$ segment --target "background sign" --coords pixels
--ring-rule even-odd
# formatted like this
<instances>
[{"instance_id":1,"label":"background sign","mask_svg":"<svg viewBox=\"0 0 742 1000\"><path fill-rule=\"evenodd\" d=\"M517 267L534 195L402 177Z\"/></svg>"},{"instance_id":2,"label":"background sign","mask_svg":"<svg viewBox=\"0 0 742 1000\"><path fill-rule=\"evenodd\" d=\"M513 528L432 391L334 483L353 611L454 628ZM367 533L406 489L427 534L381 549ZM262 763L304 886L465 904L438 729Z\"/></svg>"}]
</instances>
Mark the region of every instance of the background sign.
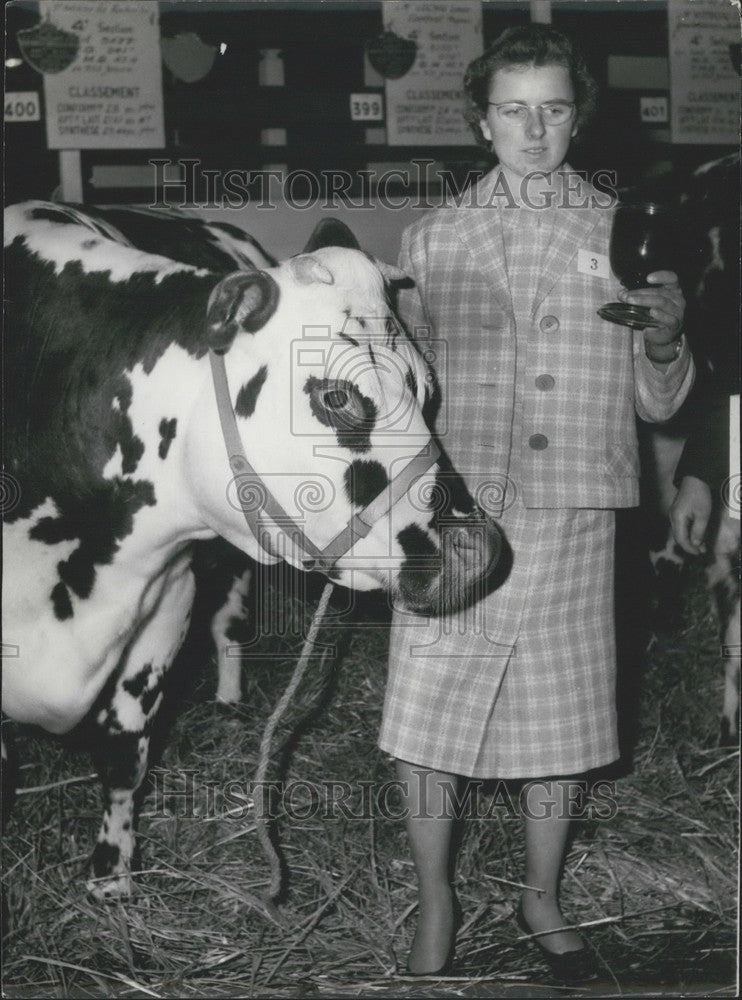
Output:
<instances>
[{"instance_id":1,"label":"background sign","mask_svg":"<svg viewBox=\"0 0 742 1000\"><path fill-rule=\"evenodd\" d=\"M669 47L671 91L671 140L676 143L711 144L737 144L739 140L739 109L740 91L739 58L740 29L739 10L725 0L672 0L668 5Z\"/></svg>"},{"instance_id":2,"label":"background sign","mask_svg":"<svg viewBox=\"0 0 742 1000\"><path fill-rule=\"evenodd\" d=\"M4 97L4 122L35 122L40 121L40 111L39 94L35 92L13 92L7 91Z\"/></svg>"},{"instance_id":3,"label":"background sign","mask_svg":"<svg viewBox=\"0 0 742 1000\"><path fill-rule=\"evenodd\" d=\"M364 121L379 122L383 121L383 102L380 94L361 93L350 93L350 116L352 121Z\"/></svg>"},{"instance_id":4,"label":"background sign","mask_svg":"<svg viewBox=\"0 0 742 1000\"><path fill-rule=\"evenodd\" d=\"M40 7L42 22L38 29L30 29L25 44L44 73L47 133L47 142L50 149L160 148L164 146L164 127L158 5L141 0L42 0ZM75 57L63 68L51 67L45 47L53 44L51 55L61 52L65 38L69 43L64 50Z\"/></svg>"},{"instance_id":5,"label":"background sign","mask_svg":"<svg viewBox=\"0 0 742 1000\"><path fill-rule=\"evenodd\" d=\"M483 51L481 0L384 0L382 9L387 50L396 45L400 55L400 69L405 65L401 58L407 51L411 65L401 76L385 73L388 145L447 145L474 144L473 136L462 116L464 107L463 76L468 63Z\"/></svg>"}]
</instances>

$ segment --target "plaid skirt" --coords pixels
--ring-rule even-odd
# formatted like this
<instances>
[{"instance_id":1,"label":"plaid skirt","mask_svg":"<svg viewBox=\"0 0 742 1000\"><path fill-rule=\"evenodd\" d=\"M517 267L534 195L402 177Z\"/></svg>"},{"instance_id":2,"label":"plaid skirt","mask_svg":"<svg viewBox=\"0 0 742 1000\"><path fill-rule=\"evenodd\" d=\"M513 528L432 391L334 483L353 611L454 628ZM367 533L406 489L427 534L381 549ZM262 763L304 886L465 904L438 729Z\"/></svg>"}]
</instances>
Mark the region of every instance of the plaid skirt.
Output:
<instances>
[{"instance_id":1,"label":"plaid skirt","mask_svg":"<svg viewBox=\"0 0 742 1000\"><path fill-rule=\"evenodd\" d=\"M576 774L608 763L618 758L615 686L614 550L615 516L612 510L576 509L527 509L518 501L498 520L512 551L512 564L505 582L470 608L447 618L425 618L395 610L390 638L389 672L379 744L383 751L410 763L471 777L528 778Z\"/></svg>"}]
</instances>

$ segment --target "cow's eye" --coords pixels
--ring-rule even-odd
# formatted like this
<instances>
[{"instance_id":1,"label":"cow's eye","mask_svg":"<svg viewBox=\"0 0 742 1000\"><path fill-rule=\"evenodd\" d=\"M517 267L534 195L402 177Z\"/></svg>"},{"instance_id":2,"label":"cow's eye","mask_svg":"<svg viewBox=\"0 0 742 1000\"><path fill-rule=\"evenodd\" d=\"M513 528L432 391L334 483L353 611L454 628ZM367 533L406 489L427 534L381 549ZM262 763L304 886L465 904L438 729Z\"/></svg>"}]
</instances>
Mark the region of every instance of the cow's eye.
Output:
<instances>
[{"instance_id":1,"label":"cow's eye","mask_svg":"<svg viewBox=\"0 0 742 1000\"><path fill-rule=\"evenodd\" d=\"M329 410L338 411L346 408L349 401L349 395L345 390L340 389L329 390L324 392L322 400L325 407Z\"/></svg>"},{"instance_id":2,"label":"cow's eye","mask_svg":"<svg viewBox=\"0 0 742 1000\"><path fill-rule=\"evenodd\" d=\"M324 426L331 427L341 434L365 434L373 427L376 414L376 406L371 399L363 395L354 383L345 379L320 379L315 376L309 376L304 386L304 391L309 397L309 403L312 414Z\"/></svg>"}]
</instances>

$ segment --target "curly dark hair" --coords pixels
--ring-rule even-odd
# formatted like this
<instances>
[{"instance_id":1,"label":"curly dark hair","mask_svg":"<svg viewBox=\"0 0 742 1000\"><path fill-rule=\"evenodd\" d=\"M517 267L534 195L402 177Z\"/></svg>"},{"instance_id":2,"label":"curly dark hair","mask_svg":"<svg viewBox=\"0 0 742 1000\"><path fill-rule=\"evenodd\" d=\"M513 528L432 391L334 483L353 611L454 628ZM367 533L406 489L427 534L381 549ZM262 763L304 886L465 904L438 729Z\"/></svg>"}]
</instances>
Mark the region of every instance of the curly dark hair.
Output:
<instances>
[{"instance_id":1,"label":"curly dark hair","mask_svg":"<svg viewBox=\"0 0 742 1000\"><path fill-rule=\"evenodd\" d=\"M586 126L595 113L597 102L597 85L580 52L569 38L549 25L531 24L508 29L501 33L487 51L469 64L464 79L464 87L467 98L465 117L473 132L477 143L489 150L491 146L481 131L480 122L487 112L489 91L493 75L499 69L516 65L530 65L537 66L556 65L563 66L569 71L574 89L577 113L576 123L580 131Z\"/></svg>"}]
</instances>

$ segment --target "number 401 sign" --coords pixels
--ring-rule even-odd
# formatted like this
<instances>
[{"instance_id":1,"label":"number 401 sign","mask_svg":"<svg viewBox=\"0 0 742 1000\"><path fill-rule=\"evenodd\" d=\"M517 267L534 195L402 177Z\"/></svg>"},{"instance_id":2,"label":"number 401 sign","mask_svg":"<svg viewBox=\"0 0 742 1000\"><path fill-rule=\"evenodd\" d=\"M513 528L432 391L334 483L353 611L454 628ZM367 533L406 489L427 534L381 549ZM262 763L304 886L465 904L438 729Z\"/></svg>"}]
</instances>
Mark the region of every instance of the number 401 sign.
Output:
<instances>
[{"instance_id":1,"label":"number 401 sign","mask_svg":"<svg viewBox=\"0 0 742 1000\"><path fill-rule=\"evenodd\" d=\"M4 99L4 122L33 122L40 121L40 109L39 94L35 92L6 92Z\"/></svg>"},{"instance_id":2,"label":"number 401 sign","mask_svg":"<svg viewBox=\"0 0 742 1000\"><path fill-rule=\"evenodd\" d=\"M350 112L352 121L361 121L380 122L384 120L382 99L380 94L368 93L354 93L350 95Z\"/></svg>"}]
</instances>

